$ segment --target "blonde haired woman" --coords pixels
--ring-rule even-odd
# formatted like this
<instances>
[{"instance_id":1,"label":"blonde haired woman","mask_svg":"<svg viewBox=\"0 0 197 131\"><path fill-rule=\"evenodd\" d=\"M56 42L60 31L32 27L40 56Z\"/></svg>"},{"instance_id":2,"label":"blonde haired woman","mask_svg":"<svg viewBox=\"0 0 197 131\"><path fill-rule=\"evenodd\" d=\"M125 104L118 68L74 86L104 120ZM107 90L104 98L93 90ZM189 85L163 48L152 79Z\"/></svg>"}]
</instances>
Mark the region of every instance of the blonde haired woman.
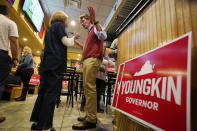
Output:
<instances>
[{"instance_id":1,"label":"blonde haired woman","mask_svg":"<svg viewBox=\"0 0 197 131\"><path fill-rule=\"evenodd\" d=\"M72 46L76 43L74 42L79 36L78 34L74 34L73 38L68 38L67 35L66 29L65 29L68 25L68 15L61 11L56 11L52 16L50 20L50 26L46 34L44 43L45 43L44 53L42 61L40 65L41 70L42 70L39 93L31 115L30 121L34 122L31 127L31 130L48 130L53 131L56 129L52 128L54 111L59 88L61 87L62 78L63 78L62 74L63 74L67 64L67 46Z\"/></svg>"},{"instance_id":2,"label":"blonde haired woman","mask_svg":"<svg viewBox=\"0 0 197 131\"><path fill-rule=\"evenodd\" d=\"M18 69L22 70L21 71L20 73L21 79L23 83L23 88L22 93L20 97L15 99L17 101L25 101L26 99L26 95L29 89L29 83L30 79L34 72L33 65L34 62L33 61L32 53L31 48L30 48L27 46L26 45L23 49L23 54L20 59L18 66Z\"/></svg>"}]
</instances>

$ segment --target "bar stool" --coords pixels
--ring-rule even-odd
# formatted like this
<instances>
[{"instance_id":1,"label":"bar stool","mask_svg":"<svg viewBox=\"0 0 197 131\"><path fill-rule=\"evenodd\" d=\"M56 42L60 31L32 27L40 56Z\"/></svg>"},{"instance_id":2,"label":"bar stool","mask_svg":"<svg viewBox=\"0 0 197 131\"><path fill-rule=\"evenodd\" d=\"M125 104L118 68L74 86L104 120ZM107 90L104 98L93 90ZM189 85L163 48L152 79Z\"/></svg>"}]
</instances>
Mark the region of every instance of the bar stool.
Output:
<instances>
[{"instance_id":1,"label":"bar stool","mask_svg":"<svg viewBox=\"0 0 197 131\"><path fill-rule=\"evenodd\" d=\"M74 84L74 80L76 69L76 67L67 67L65 71L65 73L63 73L63 81L68 81L68 91L65 93L63 94L67 95L67 99L66 102L70 104L72 104L72 108L74 106L73 101L73 92ZM59 93L59 99L61 94L62 94L61 91L61 89Z\"/></svg>"},{"instance_id":2,"label":"bar stool","mask_svg":"<svg viewBox=\"0 0 197 131\"><path fill-rule=\"evenodd\" d=\"M80 88L78 88L81 80L78 79L80 79L80 75L79 74L75 74L74 80L75 82L75 98L77 102L78 94L79 94L78 89Z\"/></svg>"},{"instance_id":3,"label":"bar stool","mask_svg":"<svg viewBox=\"0 0 197 131\"><path fill-rule=\"evenodd\" d=\"M108 86L107 95L106 108L107 110L107 106L108 104L111 105L111 95L112 97L111 93L111 89L112 85L114 85L116 81L116 73L112 72L108 72L107 74L108 78L107 84Z\"/></svg>"}]
</instances>

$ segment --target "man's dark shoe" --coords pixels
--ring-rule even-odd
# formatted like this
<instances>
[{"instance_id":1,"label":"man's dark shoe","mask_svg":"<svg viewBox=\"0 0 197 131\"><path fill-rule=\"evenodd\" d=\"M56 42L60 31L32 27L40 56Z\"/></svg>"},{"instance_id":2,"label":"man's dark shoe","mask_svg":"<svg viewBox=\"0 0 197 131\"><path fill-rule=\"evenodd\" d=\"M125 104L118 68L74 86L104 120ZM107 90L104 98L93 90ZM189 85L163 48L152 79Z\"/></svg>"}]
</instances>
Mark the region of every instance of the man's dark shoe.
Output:
<instances>
[{"instance_id":1,"label":"man's dark shoe","mask_svg":"<svg viewBox=\"0 0 197 131\"><path fill-rule=\"evenodd\" d=\"M105 110L98 108L100 109L97 109L98 114L99 113L103 113L104 111Z\"/></svg>"},{"instance_id":2,"label":"man's dark shoe","mask_svg":"<svg viewBox=\"0 0 197 131\"><path fill-rule=\"evenodd\" d=\"M86 117L87 116L83 117L78 117L77 120L81 122L84 121L85 121Z\"/></svg>"},{"instance_id":3,"label":"man's dark shoe","mask_svg":"<svg viewBox=\"0 0 197 131\"><path fill-rule=\"evenodd\" d=\"M35 123L33 123L31 127L31 130L41 131L40 130L37 124ZM53 128L51 128L50 131L57 131Z\"/></svg>"},{"instance_id":4,"label":"man's dark shoe","mask_svg":"<svg viewBox=\"0 0 197 131\"><path fill-rule=\"evenodd\" d=\"M74 124L72 127L73 130L84 130L89 129L96 128L96 123L91 123L85 120L86 121L81 122L77 124Z\"/></svg>"},{"instance_id":5,"label":"man's dark shoe","mask_svg":"<svg viewBox=\"0 0 197 131\"><path fill-rule=\"evenodd\" d=\"M53 128L52 127L50 131L57 131Z\"/></svg>"},{"instance_id":6,"label":"man's dark shoe","mask_svg":"<svg viewBox=\"0 0 197 131\"><path fill-rule=\"evenodd\" d=\"M6 117L0 117L0 123L4 121L5 121Z\"/></svg>"},{"instance_id":7,"label":"man's dark shoe","mask_svg":"<svg viewBox=\"0 0 197 131\"><path fill-rule=\"evenodd\" d=\"M112 122L113 125L115 125L115 119L113 119Z\"/></svg>"},{"instance_id":8,"label":"man's dark shoe","mask_svg":"<svg viewBox=\"0 0 197 131\"><path fill-rule=\"evenodd\" d=\"M31 130L38 130L38 127L36 123L33 123L31 127Z\"/></svg>"},{"instance_id":9,"label":"man's dark shoe","mask_svg":"<svg viewBox=\"0 0 197 131\"><path fill-rule=\"evenodd\" d=\"M84 112L85 111L84 106L81 106L80 109L80 111Z\"/></svg>"},{"instance_id":10,"label":"man's dark shoe","mask_svg":"<svg viewBox=\"0 0 197 131\"><path fill-rule=\"evenodd\" d=\"M51 128L50 131L57 131L53 128Z\"/></svg>"},{"instance_id":11,"label":"man's dark shoe","mask_svg":"<svg viewBox=\"0 0 197 131\"><path fill-rule=\"evenodd\" d=\"M19 97L20 98L16 98L15 101L25 101L25 98Z\"/></svg>"}]
</instances>

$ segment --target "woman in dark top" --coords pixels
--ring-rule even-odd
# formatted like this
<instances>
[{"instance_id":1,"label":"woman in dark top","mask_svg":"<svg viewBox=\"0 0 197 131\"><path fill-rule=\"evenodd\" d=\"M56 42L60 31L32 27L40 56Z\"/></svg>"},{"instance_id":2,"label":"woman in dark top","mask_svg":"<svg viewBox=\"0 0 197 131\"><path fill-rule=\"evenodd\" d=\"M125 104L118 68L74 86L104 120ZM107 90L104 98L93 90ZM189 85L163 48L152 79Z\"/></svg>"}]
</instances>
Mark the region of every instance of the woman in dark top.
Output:
<instances>
[{"instance_id":1,"label":"woman in dark top","mask_svg":"<svg viewBox=\"0 0 197 131\"><path fill-rule=\"evenodd\" d=\"M34 63L33 60L31 48L30 48L27 46L26 45L23 49L23 54L20 59L18 66L18 69L20 69L20 73L21 79L23 83L23 88L22 93L20 97L15 99L17 101L25 101L26 99L26 95L29 89L29 82L31 78L31 77L33 74L34 73L33 64Z\"/></svg>"},{"instance_id":2,"label":"woman in dark top","mask_svg":"<svg viewBox=\"0 0 197 131\"><path fill-rule=\"evenodd\" d=\"M59 88L61 87L62 81L63 76L62 75L66 67L67 63L67 46L72 46L76 43L74 41L79 38L79 34L74 34L73 38L68 38L67 35L66 29L65 29L68 25L68 17L65 13L61 11L56 11L52 16L50 20L50 26L48 30L47 31L44 42L45 42L44 54L41 62L40 67L42 71L41 76L42 78L40 82L41 85L39 91L37 99L34 106L30 120L30 121L34 122L31 127L31 130L49 130L53 131L56 129L52 128L53 122L53 118L56 100L58 93Z\"/></svg>"}]
</instances>

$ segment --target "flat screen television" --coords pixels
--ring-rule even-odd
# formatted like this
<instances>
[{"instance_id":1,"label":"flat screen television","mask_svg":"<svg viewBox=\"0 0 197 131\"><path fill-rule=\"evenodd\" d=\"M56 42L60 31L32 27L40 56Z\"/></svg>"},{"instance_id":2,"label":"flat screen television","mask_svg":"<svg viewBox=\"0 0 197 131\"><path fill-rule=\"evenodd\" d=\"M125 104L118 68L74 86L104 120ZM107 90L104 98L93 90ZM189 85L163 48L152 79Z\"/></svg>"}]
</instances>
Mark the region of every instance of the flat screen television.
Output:
<instances>
[{"instance_id":1,"label":"flat screen television","mask_svg":"<svg viewBox=\"0 0 197 131\"><path fill-rule=\"evenodd\" d=\"M39 0L25 0L23 7L23 9L30 19L36 28L36 29L39 33L43 22L44 17L44 13L39 2Z\"/></svg>"},{"instance_id":2,"label":"flat screen television","mask_svg":"<svg viewBox=\"0 0 197 131\"><path fill-rule=\"evenodd\" d=\"M9 4L11 7L13 5L15 0L6 0Z\"/></svg>"}]
</instances>

